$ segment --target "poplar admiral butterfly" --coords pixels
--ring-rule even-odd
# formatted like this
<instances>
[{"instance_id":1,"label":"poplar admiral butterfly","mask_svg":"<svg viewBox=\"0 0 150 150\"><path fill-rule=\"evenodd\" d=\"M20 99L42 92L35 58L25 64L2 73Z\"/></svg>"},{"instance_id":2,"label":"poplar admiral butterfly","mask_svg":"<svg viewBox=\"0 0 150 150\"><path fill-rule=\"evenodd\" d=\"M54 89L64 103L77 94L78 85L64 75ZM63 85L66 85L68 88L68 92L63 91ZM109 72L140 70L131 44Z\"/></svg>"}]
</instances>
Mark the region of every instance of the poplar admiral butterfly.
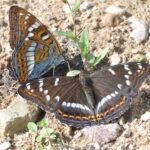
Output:
<instances>
[{"instance_id":1,"label":"poplar admiral butterfly","mask_svg":"<svg viewBox=\"0 0 150 150\"><path fill-rule=\"evenodd\" d=\"M21 96L31 101L36 104L45 111L50 112L54 112L56 117L63 123L73 126L77 128L81 128L87 126L103 123L107 123L114 119L119 117L126 112L129 108L132 101L132 97L136 95L139 88L143 81L150 72L150 64L145 63L129 62L130 63L116 65L99 70L92 73L88 72L83 72L76 77L51 77L36 79L30 82L24 84L20 87L18 91Z\"/></svg>"},{"instance_id":2,"label":"poplar admiral butterfly","mask_svg":"<svg viewBox=\"0 0 150 150\"><path fill-rule=\"evenodd\" d=\"M12 76L16 78L22 83L40 77L47 72L53 67L58 65L64 60L62 55L62 51L61 48L56 40L50 31L34 16L30 13L28 12L24 9L17 6L12 6L10 9L9 13L10 35L10 45L12 49L14 49L11 62L9 62L8 67L11 68L11 72Z\"/></svg>"}]
</instances>

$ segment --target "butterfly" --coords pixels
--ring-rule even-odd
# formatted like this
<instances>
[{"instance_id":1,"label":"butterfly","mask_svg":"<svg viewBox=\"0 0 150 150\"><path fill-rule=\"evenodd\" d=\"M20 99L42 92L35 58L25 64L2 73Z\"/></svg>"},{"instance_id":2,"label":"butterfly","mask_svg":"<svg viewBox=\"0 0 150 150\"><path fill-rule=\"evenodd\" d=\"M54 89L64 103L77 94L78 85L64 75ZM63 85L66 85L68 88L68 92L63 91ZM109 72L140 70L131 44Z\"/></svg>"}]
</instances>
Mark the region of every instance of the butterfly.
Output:
<instances>
[{"instance_id":1,"label":"butterfly","mask_svg":"<svg viewBox=\"0 0 150 150\"><path fill-rule=\"evenodd\" d=\"M22 83L29 81L33 79L38 78L45 74L46 73L53 67L58 65L64 61L64 59L62 55L62 50L59 44L55 38L49 30L34 16L23 8L16 6L12 6L9 11L10 36L10 41L9 39L10 45L11 47L14 51L12 55L12 59L9 63L9 68L11 68L11 72L12 76L19 80L21 84Z\"/></svg>"},{"instance_id":2,"label":"butterfly","mask_svg":"<svg viewBox=\"0 0 150 150\"><path fill-rule=\"evenodd\" d=\"M42 109L47 112L54 112L55 116L63 123L73 126L77 128L82 128L86 126L90 126L102 123L107 123L114 119L118 118L128 110L132 101L132 97L136 95L140 86L144 80L150 72L150 64L144 63L132 62L128 62L130 63L120 64L104 68L104 69L93 72L82 72L79 76L71 77L49 77L38 79L28 82L24 84L18 89L18 93L23 97L32 102L36 104Z\"/></svg>"}]
</instances>

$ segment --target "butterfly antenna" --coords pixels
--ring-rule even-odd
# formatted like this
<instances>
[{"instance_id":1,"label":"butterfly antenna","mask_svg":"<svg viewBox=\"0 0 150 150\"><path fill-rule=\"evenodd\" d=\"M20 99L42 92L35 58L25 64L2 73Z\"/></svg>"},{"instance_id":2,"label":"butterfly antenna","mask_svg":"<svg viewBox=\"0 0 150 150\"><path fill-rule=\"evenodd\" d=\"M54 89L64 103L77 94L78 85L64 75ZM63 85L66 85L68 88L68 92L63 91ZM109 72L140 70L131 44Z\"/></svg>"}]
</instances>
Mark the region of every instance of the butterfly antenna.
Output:
<instances>
[{"instance_id":1,"label":"butterfly antenna","mask_svg":"<svg viewBox=\"0 0 150 150\"><path fill-rule=\"evenodd\" d=\"M54 64L52 68L53 68L53 78L55 74L55 70L56 66Z\"/></svg>"}]
</instances>

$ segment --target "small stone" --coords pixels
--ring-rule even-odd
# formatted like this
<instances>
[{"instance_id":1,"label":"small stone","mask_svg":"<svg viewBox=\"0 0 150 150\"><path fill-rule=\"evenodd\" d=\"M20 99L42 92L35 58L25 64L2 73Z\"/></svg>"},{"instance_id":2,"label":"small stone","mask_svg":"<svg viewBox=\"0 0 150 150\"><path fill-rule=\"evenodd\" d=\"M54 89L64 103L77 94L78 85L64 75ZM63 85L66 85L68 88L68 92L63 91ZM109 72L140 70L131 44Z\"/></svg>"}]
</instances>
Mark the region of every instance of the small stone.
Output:
<instances>
[{"instance_id":1,"label":"small stone","mask_svg":"<svg viewBox=\"0 0 150 150\"><path fill-rule=\"evenodd\" d=\"M112 14L108 13L110 14L105 14L102 19L102 24L105 26L112 26L113 27L119 25L121 21L119 16L118 15Z\"/></svg>"},{"instance_id":2,"label":"small stone","mask_svg":"<svg viewBox=\"0 0 150 150\"><path fill-rule=\"evenodd\" d=\"M123 133L122 135L127 138L129 138L131 135L131 130L130 129L126 129Z\"/></svg>"},{"instance_id":3,"label":"small stone","mask_svg":"<svg viewBox=\"0 0 150 150\"><path fill-rule=\"evenodd\" d=\"M93 7L92 4L86 1L85 1L81 4L80 8L81 10L88 9L92 8Z\"/></svg>"},{"instance_id":4,"label":"small stone","mask_svg":"<svg viewBox=\"0 0 150 150\"><path fill-rule=\"evenodd\" d=\"M96 142L97 143L90 143L90 145L89 146L91 150L91 148L95 150L100 150L101 149L101 145L100 144Z\"/></svg>"},{"instance_id":5,"label":"small stone","mask_svg":"<svg viewBox=\"0 0 150 150\"><path fill-rule=\"evenodd\" d=\"M149 35L149 28L148 24L143 21L139 19L134 17L130 17L128 20L128 23L129 21L131 27L132 27L133 30L130 34L131 37L135 39L137 43L139 43L143 42L147 40Z\"/></svg>"},{"instance_id":6,"label":"small stone","mask_svg":"<svg viewBox=\"0 0 150 150\"><path fill-rule=\"evenodd\" d=\"M63 6L63 11L67 14L71 13L71 11L68 5L64 5L66 6Z\"/></svg>"},{"instance_id":7,"label":"small stone","mask_svg":"<svg viewBox=\"0 0 150 150\"><path fill-rule=\"evenodd\" d=\"M121 61L121 59L118 53L114 52L110 57L110 64L113 65L119 64Z\"/></svg>"},{"instance_id":8,"label":"small stone","mask_svg":"<svg viewBox=\"0 0 150 150\"><path fill-rule=\"evenodd\" d=\"M91 141L95 143L96 142L100 143L101 144L109 143L110 141L114 141L120 134L122 130L121 126L120 126L116 123L112 124L100 125L96 125L91 127L86 127L83 129L82 130L84 138L86 138L87 141L91 142ZM92 135L94 136L91 136Z\"/></svg>"},{"instance_id":9,"label":"small stone","mask_svg":"<svg viewBox=\"0 0 150 150\"><path fill-rule=\"evenodd\" d=\"M11 146L10 142L5 142L1 144L0 145L0 150L6 150L11 147Z\"/></svg>"},{"instance_id":10,"label":"small stone","mask_svg":"<svg viewBox=\"0 0 150 150\"><path fill-rule=\"evenodd\" d=\"M39 108L37 106L27 103L27 101L18 95L19 96L15 97L15 100L12 100L12 101L8 107L4 109L0 110L0 136L4 136L8 135L12 136L16 133L24 131L27 127L27 123L30 121L36 121L39 116L41 112Z\"/></svg>"},{"instance_id":11,"label":"small stone","mask_svg":"<svg viewBox=\"0 0 150 150\"><path fill-rule=\"evenodd\" d=\"M82 134L83 133L79 132L78 133L74 135L74 139L76 139L82 136Z\"/></svg>"},{"instance_id":12,"label":"small stone","mask_svg":"<svg viewBox=\"0 0 150 150\"><path fill-rule=\"evenodd\" d=\"M147 121L150 120L150 112L147 112L141 116L141 118L143 121Z\"/></svg>"},{"instance_id":13,"label":"small stone","mask_svg":"<svg viewBox=\"0 0 150 150\"><path fill-rule=\"evenodd\" d=\"M120 16L124 14L126 12L124 10L119 7L115 6L116 5L112 5L108 7L105 11L107 13L115 14L116 15L120 15Z\"/></svg>"},{"instance_id":14,"label":"small stone","mask_svg":"<svg viewBox=\"0 0 150 150\"><path fill-rule=\"evenodd\" d=\"M116 150L127 150L126 146L125 145L121 145L117 147L119 148Z\"/></svg>"},{"instance_id":15,"label":"small stone","mask_svg":"<svg viewBox=\"0 0 150 150\"><path fill-rule=\"evenodd\" d=\"M75 4L76 0L69 0L67 1L71 4Z\"/></svg>"},{"instance_id":16,"label":"small stone","mask_svg":"<svg viewBox=\"0 0 150 150\"><path fill-rule=\"evenodd\" d=\"M131 144L128 146L129 150L136 150L136 145L135 144Z\"/></svg>"}]
</instances>

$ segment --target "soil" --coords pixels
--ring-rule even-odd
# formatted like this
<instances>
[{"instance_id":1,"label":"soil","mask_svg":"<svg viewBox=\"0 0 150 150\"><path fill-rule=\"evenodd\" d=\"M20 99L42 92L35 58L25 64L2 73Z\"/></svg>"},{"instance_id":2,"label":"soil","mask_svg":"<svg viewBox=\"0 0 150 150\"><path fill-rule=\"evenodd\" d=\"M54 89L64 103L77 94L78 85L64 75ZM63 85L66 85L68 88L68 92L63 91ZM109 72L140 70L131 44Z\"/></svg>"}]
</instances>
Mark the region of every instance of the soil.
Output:
<instances>
[{"instance_id":1,"label":"soil","mask_svg":"<svg viewBox=\"0 0 150 150\"><path fill-rule=\"evenodd\" d=\"M127 21L129 16L134 16L139 18L146 22L149 26L150 22L150 0L134 0L130 1L126 0L93 0L88 2L90 3L90 7L78 11L75 22L76 22L77 33L81 33L84 28L88 29L89 42L91 52L96 55L103 49L111 45L114 45L108 54L106 59L102 60L109 65L112 61L112 57L115 53L120 60L120 63L136 60L144 56L144 60L150 63L150 38L143 43L138 43L129 36L132 30ZM63 11L63 7L66 5L65 0L38 0L40 1L32 0L2 0L0 3L0 64L0 109L6 108L8 106L15 94L18 88L18 83L10 77L7 67L8 60L12 53L9 43L9 30L8 13L10 6L17 5L26 9L31 13L38 17L39 20L51 31L59 30L68 31L73 28L70 15ZM150 111L150 88L148 80L139 91L139 95L135 97L136 101L128 112L124 116L122 126L126 129L130 129L132 134L127 138L123 134L113 142L102 145L100 149L123 150L150 150L150 120L142 121L141 117L145 112ZM80 140L80 143L78 143L75 136L79 131L71 128L62 124L54 118L52 114L47 114L46 116L51 122L50 127L55 129L55 132L59 134L63 144L63 146L56 146L52 144L53 149L72 149L90 149L82 140L82 135L79 136ZM0 138L0 143L6 141L10 141L13 146L11 149L20 150L35 149L35 134L31 133L26 130L24 133L17 134L11 137ZM105 9L111 5L116 5L126 11L126 15L121 16L121 23L114 27L106 26L102 25L102 18L105 13ZM79 49L74 42L71 41L62 36L59 36L54 33L62 48L65 53L67 59L71 60L80 53ZM81 67L80 58L76 58L73 62L73 66Z\"/></svg>"}]
</instances>

